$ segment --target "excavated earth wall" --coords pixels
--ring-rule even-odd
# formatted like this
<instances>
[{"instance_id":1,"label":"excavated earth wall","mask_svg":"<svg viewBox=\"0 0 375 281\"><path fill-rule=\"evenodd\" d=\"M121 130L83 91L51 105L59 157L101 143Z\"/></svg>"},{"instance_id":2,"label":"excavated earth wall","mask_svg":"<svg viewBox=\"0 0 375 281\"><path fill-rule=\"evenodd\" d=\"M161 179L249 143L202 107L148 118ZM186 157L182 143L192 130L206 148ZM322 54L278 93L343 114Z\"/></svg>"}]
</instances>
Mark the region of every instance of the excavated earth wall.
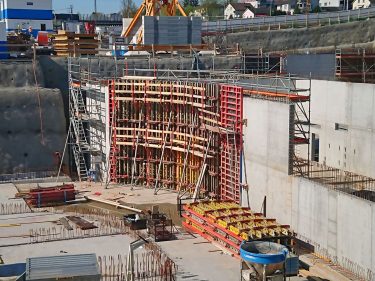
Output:
<instances>
[{"instance_id":1,"label":"excavated earth wall","mask_svg":"<svg viewBox=\"0 0 375 281\"><path fill-rule=\"evenodd\" d=\"M333 51L337 47L351 47L365 44L365 47L374 49L374 39L375 19L369 19L364 21L360 21L316 27L287 29L281 30L259 31L250 31L234 33L230 33L222 36L211 36L205 38L206 42L220 46L227 47L232 47L238 44L240 48L247 52L258 52L259 48L266 52L292 51L299 52L305 52L309 49L312 52L322 52Z\"/></svg>"}]
</instances>

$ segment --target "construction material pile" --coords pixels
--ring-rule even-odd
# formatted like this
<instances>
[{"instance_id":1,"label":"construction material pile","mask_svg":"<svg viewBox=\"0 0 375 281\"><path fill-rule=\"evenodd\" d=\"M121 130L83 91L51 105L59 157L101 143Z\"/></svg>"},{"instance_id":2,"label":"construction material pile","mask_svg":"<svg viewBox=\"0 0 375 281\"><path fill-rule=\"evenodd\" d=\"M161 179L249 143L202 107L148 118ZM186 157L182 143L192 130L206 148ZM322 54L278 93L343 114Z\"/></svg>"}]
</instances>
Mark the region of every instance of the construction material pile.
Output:
<instances>
[{"instance_id":1,"label":"construction material pile","mask_svg":"<svg viewBox=\"0 0 375 281\"><path fill-rule=\"evenodd\" d=\"M239 255L239 248L242 241L267 240L287 245L291 245L292 232L289 225L281 225L277 223L275 219L271 219L264 217L262 213L254 213L249 208L241 207L232 201L209 201L207 202L200 202L188 204L184 206L184 216L183 226L188 229L199 234L208 240L218 242L235 255Z\"/></svg>"},{"instance_id":2,"label":"construction material pile","mask_svg":"<svg viewBox=\"0 0 375 281\"><path fill-rule=\"evenodd\" d=\"M68 201L75 200L75 190L73 184L65 184L61 186L42 188L38 188L30 190L26 197L26 202L33 207L43 207L56 205L65 203Z\"/></svg>"},{"instance_id":3,"label":"construction material pile","mask_svg":"<svg viewBox=\"0 0 375 281\"><path fill-rule=\"evenodd\" d=\"M95 34L79 34L72 32L68 32L63 30L59 30L53 41L53 45L57 56L63 56L65 57L72 56L76 57L82 55L94 55L98 53L98 41Z\"/></svg>"}]
</instances>

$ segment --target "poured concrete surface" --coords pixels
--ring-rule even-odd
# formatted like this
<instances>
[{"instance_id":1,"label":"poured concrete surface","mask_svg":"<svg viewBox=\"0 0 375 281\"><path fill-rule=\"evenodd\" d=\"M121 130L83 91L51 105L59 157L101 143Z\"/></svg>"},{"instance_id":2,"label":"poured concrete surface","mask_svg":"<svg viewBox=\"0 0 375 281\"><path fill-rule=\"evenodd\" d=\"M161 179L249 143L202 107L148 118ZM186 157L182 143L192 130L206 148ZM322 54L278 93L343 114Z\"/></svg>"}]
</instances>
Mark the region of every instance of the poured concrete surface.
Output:
<instances>
[{"instance_id":1,"label":"poured concrete surface","mask_svg":"<svg viewBox=\"0 0 375 281\"><path fill-rule=\"evenodd\" d=\"M158 243L162 248L177 265L179 269L177 280L201 281L210 280L214 281L219 280L239 280L240 276L240 260L218 250L218 248L199 236L185 234L181 240L167 241Z\"/></svg>"},{"instance_id":2,"label":"poured concrete surface","mask_svg":"<svg viewBox=\"0 0 375 281\"><path fill-rule=\"evenodd\" d=\"M164 203L177 204L177 192L173 191L163 190L159 190L155 196L154 189L150 188L146 188L141 186L134 186L133 191L130 185L120 185L111 184L106 187L105 184L99 183L80 183L76 182L75 186L78 191L84 192L84 195L94 195L101 199L104 199L116 201L121 200L128 204L139 204L137 205L146 204L160 204Z\"/></svg>"}]
</instances>

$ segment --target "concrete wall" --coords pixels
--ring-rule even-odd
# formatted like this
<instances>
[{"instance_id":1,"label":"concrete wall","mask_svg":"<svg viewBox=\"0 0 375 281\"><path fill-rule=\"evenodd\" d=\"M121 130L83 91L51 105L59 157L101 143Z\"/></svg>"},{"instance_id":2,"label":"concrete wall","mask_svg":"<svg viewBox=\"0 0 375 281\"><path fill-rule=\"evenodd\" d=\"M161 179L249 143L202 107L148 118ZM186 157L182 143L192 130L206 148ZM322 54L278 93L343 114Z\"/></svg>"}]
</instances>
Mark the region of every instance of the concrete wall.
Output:
<instances>
[{"instance_id":1,"label":"concrete wall","mask_svg":"<svg viewBox=\"0 0 375 281\"><path fill-rule=\"evenodd\" d=\"M311 132L319 136L319 163L325 163L330 166L375 178L375 84L353 83L318 80L312 80L311 121L314 125L311 128ZM305 81L299 81L300 85Z\"/></svg>"},{"instance_id":2,"label":"concrete wall","mask_svg":"<svg viewBox=\"0 0 375 281\"><path fill-rule=\"evenodd\" d=\"M109 167L108 167L110 147L110 138L111 134L109 124L110 124L109 111L109 90L108 86L102 86L96 91L86 91L86 103L89 116L90 114L90 118L97 121L89 123L89 129L90 141L93 149L95 149L95 155L91 154L90 157L90 165L89 169L96 171L97 179L105 183L109 174Z\"/></svg>"},{"instance_id":3,"label":"concrete wall","mask_svg":"<svg viewBox=\"0 0 375 281\"><path fill-rule=\"evenodd\" d=\"M63 105L61 95L59 91L55 89L39 89L41 104L41 113L40 111L38 97L35 87L23 87L21 88L2 88L0 91L0 174L40 170L49 170L57 167L55 152L58 151L62 153L65 141L65 120L63 112Z\"/></svg>"},{"instance_id":4,"label":"concrete wall","mask_svg":"<svg viewBox=\"0 0 375 281\"><path fill-rule=\"evenodd\" d=\"M365 270L375 271L375 203L358 198L345 193L338 192L321 185L302 178L294 178L291 187L293 196L292 201L292 219L291 224L293 228L299 235L312 241L314 246L318 246L318 250L327 251L328 255L333 257L337 257L339 263L348 267L349 261L353 262L361 266Z\"/></svg>"},{"instance_id":5,"label":"concrete wall","mask_svg":"<svg viewBox=\"0 0 375 281\"><path fill-rule=\"evenodd\" d=\"M0 63L0 174L13 173L17 172L52 169L56 167L56 159L54 153L57 151L62 152L64 147L66 136L66 126L61 92L56 89L51 89L45 88L43 73L39 65L36 65L35 71L39 87L37 92L35 85L35 78L33 68L31 62L18 63L14 62ZM40 108L39 105L38 92L40 96ZM41 125L43 132L43 138L41 131Z\"/></svg>"},{"instance_id":6,"label":"concrete wall","mask_svg":"<svg viewBox=\"0 0 375 281\"><path fill-rule=\"evenodd\" d=\"M244 147L246 166L250 192L249 191L251 209L260 210L265 195L267 195L267 201L272 202L267 208L267 215L274 217L278 214L278 218L281 222L290 221L291 217L291 210L285 207L284 203L292 201L290 191L284 188L290 186L291 182L290 178L284 176L288 174L288 158L289 140L288 136L289 118L289 105L280 103L261 100L244 97L244 118L247 119L247 127L244 127Z\"/></svg>"},{"instance_id":7,"label":"concrete wall","mask_svg":"<svg viewBox=\"0 0 375 281\"><path fill-rule=\"evenodd\" d=\"M244 129L244 145L246 173L248 178L249 188L250 207L255 211L261 210L264 197L267 196L267 216L276 218L280 223L291 225L292 229L298 233L299 237L315 246L317 251L332 257L336 257L338 262L348 268L350 263L354 263L363 268L363 275L368 270L375 272L375 203L332 190L317 183L298 177L288 176L288 137L289 105L275 102L244 97L244 116L248 125ZM343 106L338 100L333 99L329 102L339 108ZM247 198L243 193L242 203L246 206ZM331 93L330 89L326 91L327 97Z\"/></svg>"},{"instance_id":8,"label":"concrete wall","mask_svg":"<svg viewBox=\"0 0 375 281\"><path fill-rule=\"evenodd\" d=\"M8 54L4 52L7 52L7 46L3 46L7 44L7 39L6 26L5 22L0 22L0 59L4 59L8 58Z\"/></svg>"}]
</instances>

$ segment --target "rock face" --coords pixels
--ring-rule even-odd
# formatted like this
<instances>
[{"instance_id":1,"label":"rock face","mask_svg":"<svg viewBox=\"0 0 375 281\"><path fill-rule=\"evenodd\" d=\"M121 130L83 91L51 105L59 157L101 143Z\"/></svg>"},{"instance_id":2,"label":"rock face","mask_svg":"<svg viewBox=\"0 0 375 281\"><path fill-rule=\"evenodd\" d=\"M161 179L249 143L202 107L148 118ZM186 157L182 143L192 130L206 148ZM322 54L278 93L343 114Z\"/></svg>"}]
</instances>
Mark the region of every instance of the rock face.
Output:
<instances>
[{"instance_id":1,"label":"rock face","mask_svg":"<svg viewBox=\"0 0 375 281\"><path fill-rule=\"evenodd\" d=\"M56 162L55 151L62 153L66 138L66 120L64 114L64 108L62 95L59 89L55 89L45 88L44 78L41 69L38 65L34 68L31 62L7 62L0 64L0 174L12 173L30 171L41 171L54 169L57 166ZM35 75L39 86L38 91L35 85Z\"/></svg>"}]
</instances>

